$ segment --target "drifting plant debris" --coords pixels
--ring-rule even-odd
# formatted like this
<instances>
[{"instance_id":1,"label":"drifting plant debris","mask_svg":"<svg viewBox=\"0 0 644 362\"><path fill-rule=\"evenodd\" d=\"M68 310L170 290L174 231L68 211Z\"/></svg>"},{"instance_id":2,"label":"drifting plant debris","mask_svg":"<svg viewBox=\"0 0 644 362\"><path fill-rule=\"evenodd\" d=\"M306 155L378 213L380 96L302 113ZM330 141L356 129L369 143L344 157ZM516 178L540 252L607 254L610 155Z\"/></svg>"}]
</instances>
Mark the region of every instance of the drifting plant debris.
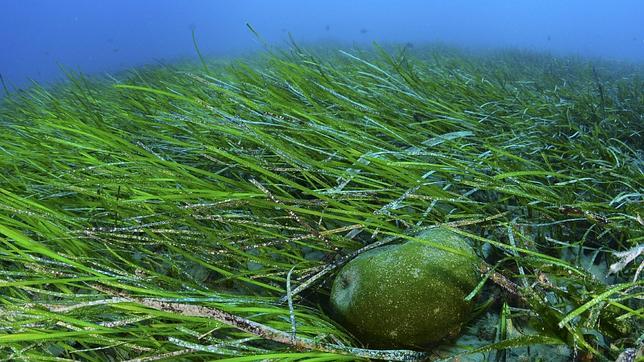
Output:
<instances>
[{"instance_id":1,"label":"drifting plant debris","mask_svg":"<svg viewBox=\"0 0 644 362\"><path fill-rule=\"evenodd\" d=\"M70 73L68 82L51 88L38 86L6 95L0 106L0 360L184 361L223 358L231 362L274 359L321 361L373 359L473 359L611 360L636 354L642 344L642 299L643 191L644 73L641 66L565 58L515 51L473 55L442 47L343 49L294 47L291 51L271 51L243 61L208 60L199 53L199 62L144 68L100 80ZM460 339L423 351L365 349L347 330L329 317L328 295L335 272L353 258L376 247L413 240L423 231L442 226L471 240L480 263L481 282L465 298L478 304Z\"/></svg>"}]
</instances>

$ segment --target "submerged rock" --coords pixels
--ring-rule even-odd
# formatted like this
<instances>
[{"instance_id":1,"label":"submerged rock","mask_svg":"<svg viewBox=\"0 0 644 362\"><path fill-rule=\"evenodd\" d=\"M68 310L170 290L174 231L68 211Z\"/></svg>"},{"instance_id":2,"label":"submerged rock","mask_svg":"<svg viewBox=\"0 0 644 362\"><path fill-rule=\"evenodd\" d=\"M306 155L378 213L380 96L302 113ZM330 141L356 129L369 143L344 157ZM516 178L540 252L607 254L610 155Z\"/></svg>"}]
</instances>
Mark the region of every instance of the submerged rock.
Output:
<instances>
[{"instance_id":1,"label":"submerged rock","mask_svg":"<svg viewBox=\"0 0 644 362\"><path fill-rule=\"evenodd\" d=\"M419 237L430 242L410 241L402 244L382 247L364 253L352 260L340 271L333 284L331 295L331 305L338 319L364 343L378 348L415 347L425 347L446 338L458 335L463 324L468 320L473 303L464 301L465 296L478 284L479 276L477 270L478 258L466 240L447 229L437 228L422 233ZM452 249L458 253L437 248L429 243Z\"/></svg>"}]
</instances>

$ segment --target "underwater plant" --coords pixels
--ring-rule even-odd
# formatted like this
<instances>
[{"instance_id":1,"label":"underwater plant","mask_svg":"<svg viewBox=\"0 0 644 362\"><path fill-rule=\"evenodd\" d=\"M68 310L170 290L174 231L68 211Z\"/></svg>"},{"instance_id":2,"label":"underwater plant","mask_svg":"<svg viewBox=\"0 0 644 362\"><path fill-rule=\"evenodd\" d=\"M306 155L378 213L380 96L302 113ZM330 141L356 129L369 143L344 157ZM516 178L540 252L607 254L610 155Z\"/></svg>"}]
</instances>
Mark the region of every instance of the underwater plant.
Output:
<instances>
[{"instance_id":1,"label":"underwater plant","mask_svg":"<svg viewBox=\"0 0 644 362\"><path fill-rule=\"evenodd\" d=\"M549 56L518 51L472 54L443 47L344 49L293 46L290 50L269 50L252 58L227 61L200 57L200 62L139 68L104 79L69 73L69 82L48 88L37 85L5 96L0 106L0 360L185 361L219 358L228 361L278 360L431 360L455 358L462 360L609 360L637 354L642 345L642 245L644 233L642 138L644 130L644 80L641 66ZM474 306L453 339L432 338L432 346L371 346L334 315L330 297L333 280L342 268L382 248L418 242L418 236L439 229L460 236L479 260L474 281L463 284L453 303ZM440 249L443 258L455 258L436 241L423 247Z\"/></svg>"},{"instance_id":2,"label":"underwater plant","mask_svg":"<svg viewBox=\"0 0 644 362\"><path fill-rule=\"evenodd\" d=\"M408 241L403 244L383 246L366 252L351 260L338 274L333 283L330 299L331 306L342 323L363 341L373 346L395 348L402 346L424 349L449 337L457 336L464 322L468 321L473 303L464 299L478 284L478 258L466 240L448 230L433 228L422 233L417 241Z\"/></svg>"}]
</instances>

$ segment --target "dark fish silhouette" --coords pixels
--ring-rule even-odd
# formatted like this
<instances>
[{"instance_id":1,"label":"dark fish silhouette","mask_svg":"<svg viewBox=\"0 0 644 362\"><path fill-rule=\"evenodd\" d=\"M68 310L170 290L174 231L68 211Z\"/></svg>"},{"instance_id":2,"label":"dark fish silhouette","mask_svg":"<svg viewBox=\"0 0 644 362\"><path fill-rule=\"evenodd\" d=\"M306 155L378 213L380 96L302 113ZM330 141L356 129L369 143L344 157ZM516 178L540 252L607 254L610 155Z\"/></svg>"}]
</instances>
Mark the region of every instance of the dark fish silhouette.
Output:
<instances>
[{"instance_id":1,"label":"dark fish silhouette","mask_svg":"<svg viewBox=\"0 0 644 362\"><path fill-rule=\"evenodd\" d=\"M366 34L368 31L367 29L363 28L360 30L361 35L362 34Z\"/></svg>"},{"instance_id":2,"label":"dark fish silhouette","mask_svg":"<svg viewBox=\"0 0 644 362\"><path fill-rule=\"evenodd\" d=\"M329 31L330 30L330 26L328 25L326 25L325 28L326 31Z\"/></svg>"}]
</instances>

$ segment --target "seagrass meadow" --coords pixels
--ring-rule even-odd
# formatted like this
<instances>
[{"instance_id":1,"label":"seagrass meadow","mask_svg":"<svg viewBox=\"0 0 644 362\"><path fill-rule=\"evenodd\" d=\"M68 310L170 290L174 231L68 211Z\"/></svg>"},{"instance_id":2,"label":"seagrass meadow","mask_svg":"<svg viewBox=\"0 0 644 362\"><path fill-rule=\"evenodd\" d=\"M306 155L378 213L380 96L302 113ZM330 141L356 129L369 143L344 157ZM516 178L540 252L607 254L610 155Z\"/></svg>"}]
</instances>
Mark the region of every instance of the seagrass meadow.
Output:
<instances>
[{"instance_id":1,"label":"seagrass meadow","mask_svg":"<svg viewBox=\"0 0 644 362\"><path fill-rule=\"evenodd\" d=\"M144 67L111 76L91 77L70 73L66 83L7 93L0 106L0 360L5 361L256 361L416 360L501 361L635 360L642 343L644 224L643 190L644 74L643 66L508 50L476 54L440 46L344 48L330 46L303 48L293 44L289 50L270 49L243 59L221 60L199 57L201 61ZM460 335L435 345L378 350L362 342L333 317L328 305L331 282L342 266L367 250L414 240L420 233L439 226L467 239L479 258L480 281L467 297L476 307Z\"/></svg>"}]
</instances>

